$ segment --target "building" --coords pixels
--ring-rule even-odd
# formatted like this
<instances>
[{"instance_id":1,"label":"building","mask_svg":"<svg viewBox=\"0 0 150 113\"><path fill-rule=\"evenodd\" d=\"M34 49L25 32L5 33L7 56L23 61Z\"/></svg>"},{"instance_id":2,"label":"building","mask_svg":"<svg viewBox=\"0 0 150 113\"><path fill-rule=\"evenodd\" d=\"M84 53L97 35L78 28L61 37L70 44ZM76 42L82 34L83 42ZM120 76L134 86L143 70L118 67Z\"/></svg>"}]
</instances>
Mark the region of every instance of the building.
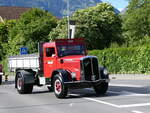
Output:
<instances>
[{"instance_id":1,"label":"building","mask_svg":"<svg viewBox=\"0 0 150 113\"><path fill-rule=\"evenodd\" d=\"M4 19L8 20L13 19L18 19L22 13L23 13L31 9L32 8L22 7L14 7L4 6L0 6L0 21L3 21Z\"/></svg>"}]
</instances>

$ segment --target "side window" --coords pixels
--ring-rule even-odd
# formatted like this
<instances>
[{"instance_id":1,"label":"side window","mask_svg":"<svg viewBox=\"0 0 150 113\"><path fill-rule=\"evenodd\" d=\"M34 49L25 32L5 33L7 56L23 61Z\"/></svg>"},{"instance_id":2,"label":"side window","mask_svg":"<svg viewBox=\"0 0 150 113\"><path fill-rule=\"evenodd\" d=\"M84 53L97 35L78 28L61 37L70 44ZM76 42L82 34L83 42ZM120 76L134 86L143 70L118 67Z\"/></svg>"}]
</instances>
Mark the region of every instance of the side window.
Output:
<instances>
[{"instance_id":1,"label":"side window","mask_svg":"<svg viewBox=\"0 0 150 113\"><path fill-rule=\"evenodd\" d=\"M46 57L52 57L53 54L55 54L55 49L53 48L46 48Z\"/></svg>"}]
</instances>

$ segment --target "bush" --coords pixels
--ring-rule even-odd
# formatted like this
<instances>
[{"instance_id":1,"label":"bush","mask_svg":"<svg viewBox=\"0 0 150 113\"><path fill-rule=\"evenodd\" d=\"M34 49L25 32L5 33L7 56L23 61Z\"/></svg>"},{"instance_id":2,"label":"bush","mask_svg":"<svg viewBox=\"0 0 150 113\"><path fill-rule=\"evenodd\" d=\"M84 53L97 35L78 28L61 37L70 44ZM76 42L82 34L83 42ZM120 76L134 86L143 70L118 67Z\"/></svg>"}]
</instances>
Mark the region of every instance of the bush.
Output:
<instances>
[{"instance_id":1,"label":"bush","mask_svg":"<svg viewBox=\"0 0 150 113\"><path fill-rule=\"evenodd\" d=\"M99 61L99 63L107 67L111 74L112 73L150 73L150 56L149 58L150 52L150 47L148 46L141 46L143 47L138 47L120 48L113 48L102 50L97 50L89 51L90 56L91 55L94 55L98 57Z\"/></svg>"}]
</instances>

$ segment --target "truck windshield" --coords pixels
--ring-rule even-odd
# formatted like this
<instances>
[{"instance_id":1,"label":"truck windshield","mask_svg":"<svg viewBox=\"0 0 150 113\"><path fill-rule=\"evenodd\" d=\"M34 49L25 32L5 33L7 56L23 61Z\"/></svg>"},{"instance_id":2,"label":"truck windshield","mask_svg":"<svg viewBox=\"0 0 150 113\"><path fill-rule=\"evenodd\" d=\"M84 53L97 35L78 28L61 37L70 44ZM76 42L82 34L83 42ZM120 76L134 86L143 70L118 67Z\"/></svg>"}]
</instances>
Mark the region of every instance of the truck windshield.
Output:
<instances>
[{"instance_id":1,"label":"truck windshield","mask_svg":"<svg viewBox=\"0 0 150 113\"><path fill-rule=\"evenodd\" d=\"M71 55L85 55L85 46L83 45L59 45L60 46L57 46L59 58L60 57Z\"/></svg>"}]
</instances>

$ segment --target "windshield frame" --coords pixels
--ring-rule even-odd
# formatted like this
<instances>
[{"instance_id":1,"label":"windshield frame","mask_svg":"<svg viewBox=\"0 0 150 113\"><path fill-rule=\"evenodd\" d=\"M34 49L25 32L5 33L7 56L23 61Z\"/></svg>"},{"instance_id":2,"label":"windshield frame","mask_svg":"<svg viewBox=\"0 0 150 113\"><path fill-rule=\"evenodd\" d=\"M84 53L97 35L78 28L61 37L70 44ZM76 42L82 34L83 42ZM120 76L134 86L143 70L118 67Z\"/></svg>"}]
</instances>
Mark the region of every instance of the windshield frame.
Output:
<instances>
[{"instance_id":1,"label":"windshield frame","mask_svg":"<svg viewBox=\"0 0 150 113\"><path fill-rule=\"evenodd\" d=\"M76 45L65 45L64 43L63 45L57 45L57 54L58 54L58 57L72 56L72 55L86 55L86 46L84 44L76 44ZM73 48L73 46L75 47L76 46L78 48L77 46L79 46L80 47L80 49L76 49L74 48L74 50L73 49L68 49L68 48ZM64 51L60 51L60 49L62 49L65 48L65 50ZM75 50L77 53L75 53ZM70 50L70 52L68 52ZM62 55L61 52L62 52ZM78 52L80 52L78 53ZM63 54L63 53L65 53ZM66 48L65 47L66 47ZM78 51L78 52L77 51ZM61 55L60 55L61 54Z\"/></svg>"}]
</instances>

